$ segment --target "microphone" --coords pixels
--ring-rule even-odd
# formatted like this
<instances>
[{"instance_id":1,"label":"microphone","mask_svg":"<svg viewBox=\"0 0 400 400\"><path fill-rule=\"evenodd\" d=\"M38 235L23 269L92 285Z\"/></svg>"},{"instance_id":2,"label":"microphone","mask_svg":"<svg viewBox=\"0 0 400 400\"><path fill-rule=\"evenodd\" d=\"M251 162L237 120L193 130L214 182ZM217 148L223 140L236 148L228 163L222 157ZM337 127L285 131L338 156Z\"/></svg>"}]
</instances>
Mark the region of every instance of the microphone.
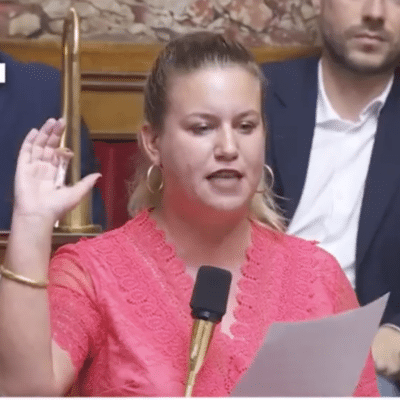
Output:
<instances>
[{"instance_id":1,"label":"microphone","mask_svg":"<svg viewBox=\"0 0 400 400\"><path fill-rule=\"evenodd\" d=\"M201 266L198 271L190 303L192 310L191 314L194 319L192 331L190 348L189 369L185 392L185 397L190 397L194 386L196 377L202 365L212 337L215 327L221 320L226 311L227 302L232 278L231 272L216 267L208 266Z\"/></svg>"}]
</instances>

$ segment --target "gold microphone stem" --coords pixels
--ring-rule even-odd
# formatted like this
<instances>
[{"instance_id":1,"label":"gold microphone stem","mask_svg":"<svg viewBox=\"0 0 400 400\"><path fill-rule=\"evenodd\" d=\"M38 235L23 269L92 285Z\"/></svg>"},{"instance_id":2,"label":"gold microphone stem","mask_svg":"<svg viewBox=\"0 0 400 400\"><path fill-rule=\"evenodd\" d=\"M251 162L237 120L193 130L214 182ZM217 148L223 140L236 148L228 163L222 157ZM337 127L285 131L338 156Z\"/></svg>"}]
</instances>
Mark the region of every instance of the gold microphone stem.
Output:
<instances>
[{"instance_id":1,"label":"gold microphone stem","mask_svg":"<svg viewBox=\"0 0 400 400\"><path fill-rule=\"evenodd\" d=\"M190 371L188 377L185 392L185 397L191 397L195 382L196 377L196 373L194 371Z\"/></svg>"},{"instance_id":2,"label":"gold microphone stem","mask_svg":"<svg viewBox=\"0 0 400 400\"><path fill-rule=\"evenodd\" d=\"M189 371L186 386L185 393L185 397L191 397L192 391L195 384L196 377L203 364L205 357L207 351L214 331L215 323L210 321L200 320L202 319L196 319L193 325L191 340L190 354L189 365Z\"/></svg>"}]
</instances>

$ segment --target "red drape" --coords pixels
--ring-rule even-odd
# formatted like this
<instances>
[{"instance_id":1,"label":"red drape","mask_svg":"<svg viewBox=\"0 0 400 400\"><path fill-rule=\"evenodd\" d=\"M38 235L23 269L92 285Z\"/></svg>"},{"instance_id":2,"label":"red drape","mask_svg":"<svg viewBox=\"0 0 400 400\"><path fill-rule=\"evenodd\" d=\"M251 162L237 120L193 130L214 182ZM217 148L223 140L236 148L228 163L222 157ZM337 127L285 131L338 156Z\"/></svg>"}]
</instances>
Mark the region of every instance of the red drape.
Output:
<instances>
[{"instance_id":1,"label":"red drape","mask_svg":"<svg viewBox=\"0 0 400 400\"><path fill-rule=\"evenodd\" d=\"M128 182L133 178L134 170L134 161L139 151L137 141L94 141L94 148L96 157L100 163L101 168L102 178L98 180L97 187L100 189L105 208L106 218L106 230L114 229L124 224L129 218L127 210L127 205L129 196L128 189Z\"/></svg>"}]
</instances>

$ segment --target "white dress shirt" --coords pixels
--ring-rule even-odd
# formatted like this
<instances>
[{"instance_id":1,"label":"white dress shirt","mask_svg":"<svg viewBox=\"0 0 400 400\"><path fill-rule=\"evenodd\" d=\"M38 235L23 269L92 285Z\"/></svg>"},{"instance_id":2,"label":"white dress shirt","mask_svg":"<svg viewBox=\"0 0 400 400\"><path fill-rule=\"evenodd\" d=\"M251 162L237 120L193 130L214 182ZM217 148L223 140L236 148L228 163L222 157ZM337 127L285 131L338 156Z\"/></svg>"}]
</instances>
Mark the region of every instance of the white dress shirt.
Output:
<instances>
[{"instance_id":1,"label":"white dress shirt","mask_svg":"<svg viewBox=\"0 0 400 400\"><path fill-rule=\"evenodd\" d=\"M380 112L387 98L393 83L393 77L380 95L369 103L364 109L356 122L345 120L340 117L332 107L326 94L323 82L321 61L318 68L318 92L316 112L316 122L306 179L300 201L287 232L306 239L319 241L319 246L335 256L351 283L355 288L355 270L356 240L364 188L376 132Z\"/></svg>"}]
</instances>

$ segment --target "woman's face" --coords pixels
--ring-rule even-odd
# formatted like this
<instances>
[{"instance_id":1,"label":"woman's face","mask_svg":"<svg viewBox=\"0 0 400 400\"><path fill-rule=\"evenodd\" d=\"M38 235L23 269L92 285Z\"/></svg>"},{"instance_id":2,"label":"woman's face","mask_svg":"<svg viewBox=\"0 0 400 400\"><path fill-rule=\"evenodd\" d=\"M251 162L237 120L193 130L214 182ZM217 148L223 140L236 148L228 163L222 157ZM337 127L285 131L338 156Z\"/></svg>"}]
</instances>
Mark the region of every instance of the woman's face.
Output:
<instances>
[{"instance_id":1,"label":"woman's face","mask_svg":"<svg viewBox=\"0 0 400 400\"><path fill-rule=\"evenodd\" d=\"M163 131L156 141L159 157L157 164L161 165L164 182L163 201L178 207L188 206L195 211L205 206L216 210L231 211L243 208L247 209L261 178L264 159L265 136L261 113L261 85L259 79L241 66L209 66L187 74L173 77L170 82L168 104Z\"/></svg>"}]
</instances>

